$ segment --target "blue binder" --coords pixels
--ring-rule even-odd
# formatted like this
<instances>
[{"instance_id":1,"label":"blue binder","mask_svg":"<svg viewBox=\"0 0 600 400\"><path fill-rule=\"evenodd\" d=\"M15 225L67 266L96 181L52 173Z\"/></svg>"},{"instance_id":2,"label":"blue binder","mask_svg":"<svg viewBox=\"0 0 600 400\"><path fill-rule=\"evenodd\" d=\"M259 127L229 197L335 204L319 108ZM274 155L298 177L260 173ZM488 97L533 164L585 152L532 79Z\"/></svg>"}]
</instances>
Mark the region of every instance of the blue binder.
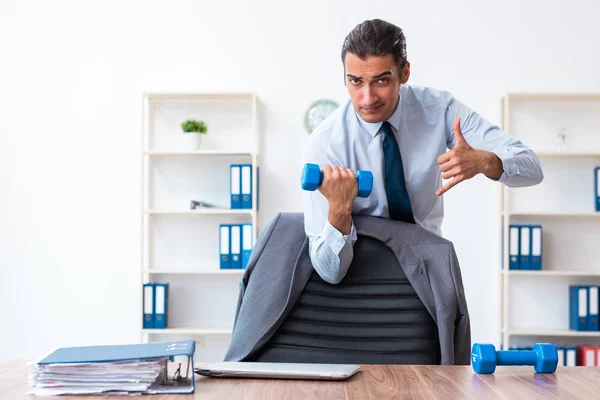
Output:
<instances>
[{"instance_id":1,"label":"blue binder","mask_svg":"<svg viewBox=\"0 0 600 400\"><path fill-rule=\"evenodd\" d=\"M600 213L600 166L594 169L594 176L595 196L594 194L595 202L595 210Z\"/></svg>"},{"instance_id":2,"label":"blue binder","mask_svg":"<svg viewBox=\"0 0 600 400\"><path fill-rule=\"evenodd\" d=\"M147 283L143 285L143 329L150 329L154 328L154 309L155 305L154 296L154 285L151 283Z\"/></svg>"},{"instance_id":3,"label":"blue binder","mask_svg":"<svg viewBox=\"0 0 600 400\"><path fill-rule=\"evenodd\" d=\"M564 365L567 366L576 366L577 364L577 348L572 346L568 347L564 347L565 357L565 361Z\"/></svg>"},{"instance_id":4,"label":"blue binder","mask_svg":"<svg viewBox=\"0 0 600 400\"><path fill-rule=\"evenodd\" d=\"M520 244L520 227L517 225L509 225L509 270L518 270L519 266L520 250L519 252Z\"/></svg>"},{"instance_id":5,"label":"blue binder","mask_svg":"<svg viewBox=\"0 0 600 400\"><path fill-rule=\"evenodd\" d=\"M144 360L161 358L170 359L175 356L181 356L188 360L188 368L182 366L179 380L173 381L173 373L167 373L167 363L165 363L165 371L162 382L158 385L152 387L146 391L136 393L150 394L185 393L194 393L195 387L193 372L189 373L185 371L194 371L193 359L196 341L192 340L141 344L113 345L106 345L60 348L37 363L39 365L115 362L134 360ZM77 369L77 364L72 367ZM139 368L145 368L141 364Z\"/></svg>"},{"instance_id":6,"label":"blue binder","mask_svg":"<svg viewBox=\"0 0 600 400\"><path fill-rule=\"evenodd\" d=\"M524 270L530 270L531 268L530 262L531 240L531 229L529 225L520 226L520 254L519 269Z\"/></svg>"},{"instance_id":7,"label":"blue binder","mask_svg":"<svg viewBox=\"0 0 600 400\"><path fill-rule=\"evenodd\" d=\"M230 269L231 265L230 262L230 226L227 224L221 224L219 230L219 236L220 258L220 269Z\"/></svg>"},{"instance_id":8,"label":"blue binder","mask_svg":"<svg viewBox=\"0 0 600 400\"><path fill-rule=\"evenodd\" d=\"M241 209L241 194L240 196L241 188L241 170L240 165L236 164L232 164L230 167L230 199L231 197L230 206L231 209Z\"/></svg>"},{"instance_id":9,"label":"blue binder","mask_svg":"<svg viewBox=\"0 0 600 400\"><path fill-rule=\"evenodd\" d=\"M569 328L570 330L583 331L587 330L588 300L588 287L573 285L569 287L569 310L570 315Z\"/></svg>"},{"instance_id":10,"label":"blue binder","mask_svg":"<svg viewBox=\"0 0 600 400\"><path fill-rule=\"evenodd\" d=\"M252 240L253 242L252 229L252 224L243 224L242 227L242 269L246 269L252 250L253 245Z\"/></svg>"},{"instance_id":11,"label":"blue binder","mask_svg":"<svg viewBox=\"0 0 600 400\"><path fill-rule=\"evenodd\" d=\"M542 270L542 225L531 225L531 242L530 269L535 270Z\"/></svg>"},{"instance_id":12,"label":"blue binder","mask_svg":"<svg viewBox=\"0 0 600 400\"><path fill-rule=\"evenodd\" d=\"M241 259L241 225L230 225L230 254L231 262L230 269L240 269L242 264Z\"/></svg>"},{"instance_id":13,"label":"blue binder","mask_svg":"<svg viewBox=\"0 0 600 400\"><path fill-rule=\"evenodd\" d=\"M154 290L155 304L154 313L155 316L154 321L154 329L165 329L168 324L168 287L169 287L168 283L154 283Z\"/></svg>"},{"instance_id":14,"label":"blue binder","mask_svg":"<svg viewBox=\"0 0 600 400\"><path fill-rule=\"evenodd\" d=\"M240 164L241 172L241 209L252 209L252 164Z\"/></svg>"},{"instance_id":15,"label":"blue binder","mask_svg":"<svg viewBox=\"0 0 600 400\"><path fill-rule=\"evenodd\" d=\"M598 286L587 286L588 294L588 308L587 331L600 331L598 311L599 305Z\"/></svg>"}]
</instances>

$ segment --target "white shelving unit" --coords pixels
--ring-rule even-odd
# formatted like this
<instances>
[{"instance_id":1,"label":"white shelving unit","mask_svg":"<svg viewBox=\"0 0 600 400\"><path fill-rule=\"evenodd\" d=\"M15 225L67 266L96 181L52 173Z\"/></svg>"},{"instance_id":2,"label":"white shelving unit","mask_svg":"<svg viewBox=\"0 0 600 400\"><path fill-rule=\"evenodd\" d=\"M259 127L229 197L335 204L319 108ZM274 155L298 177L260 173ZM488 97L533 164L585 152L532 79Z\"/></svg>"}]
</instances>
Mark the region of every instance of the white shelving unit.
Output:
<instances>
[{"instance_id":1,"label":"white shelving unit","mask_svg":"<svg viewBox=\"0 0 600 400\"><path fill-rule=\"evenodd\" d=\"M600 332L578 332L569 330L569 303L568 286L575 284L600 285L600 215L594 207L594 166L600 166L600 94L546 94L508 93L501 101L502 128L534 150L541 162L545 177L541 184L525 188L510 188L503 186L501 190L500 226L502 230L502 262L500 266L501 297L500 306L501 345L505 348L515 345L530 345L538 341L551 340L559 345L600 344ZM509 270L509 228L510 224L523 224L542 225L542 271Z\"/></svg>"},{"instance_id":2,"label":"white shelving unit","mask_svg":"<svg viewBox=\"0 0 600 400\"><path fill-rule=\"evenodd\" d=\"M139 310L141 341L148 342L168 340L195 339L197 343L196 360L201 361L221 361L231 336L240 280L245 270L219 270L219 224L252 223L253 244L258 236L258 194L259 136L257 98L253 93L209 94L185 93L147 93L143 95L142 194L142 257ZM168 325L166 329L143 329L142 316L142 284L148 282L169 282L168 305ZM230 164L252 163L252 209L230 209ZM207 126L207 134L183 133L180 123L188 119L204 120ZM191 200L208 202L218 207L191 209Z\"/></svg>"}]
</instances>

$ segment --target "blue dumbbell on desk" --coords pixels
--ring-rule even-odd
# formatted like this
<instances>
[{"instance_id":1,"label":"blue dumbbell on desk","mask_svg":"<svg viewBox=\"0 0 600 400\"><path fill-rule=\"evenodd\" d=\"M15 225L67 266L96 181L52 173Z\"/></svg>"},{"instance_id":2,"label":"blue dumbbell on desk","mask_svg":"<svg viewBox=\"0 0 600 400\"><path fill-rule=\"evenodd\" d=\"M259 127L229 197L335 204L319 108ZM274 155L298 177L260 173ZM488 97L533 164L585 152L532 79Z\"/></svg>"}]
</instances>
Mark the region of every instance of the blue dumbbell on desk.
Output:
<instances>
[{"instance_id":1,"label":"blue dumbbell on desk","mask_svg":"<svg viewBox=\"0 0 600 400\"><path fill-rule=\"evenodd\" d=\"M301 186L303 190L314 191L322 184L324 177L323 173L317 164L307 163L304 167L301 179ZM365 198L369 196L372 190L373 184L373 176L370 171L362 170L356 171L356 175L358 186L358 192L357 196L360 197Z\"/></svg>"},{"instance_id":2,"label":"blue dumbbell on desk","mask_svg":"<svg viewBox=\"0 0 600 400\"><path fill-rule=\"evenodd\" d=\"M555 345L548 343L538 343L534 345L533 350L518 350L496 351L494 345L490 344L474 344L472 348L472 365L475 371L480 374L490 374L494 372L497 365L501 366L506 365L530 365L534 366L535 371L539 373L555 373L558 362L558 353Z\"/></svg>"}]
</instances>

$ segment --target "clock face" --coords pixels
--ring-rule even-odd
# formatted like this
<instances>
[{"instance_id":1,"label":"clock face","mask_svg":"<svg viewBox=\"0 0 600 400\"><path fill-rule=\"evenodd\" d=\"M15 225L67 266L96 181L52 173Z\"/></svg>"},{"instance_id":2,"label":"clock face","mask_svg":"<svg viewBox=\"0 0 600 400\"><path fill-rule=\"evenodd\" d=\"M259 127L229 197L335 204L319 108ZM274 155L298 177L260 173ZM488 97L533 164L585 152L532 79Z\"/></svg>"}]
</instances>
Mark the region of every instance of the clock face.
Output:
<instances>
[{"instance_id":1,"label":"clock face","mask_svg":"<svg viewBox=\"0 0 600 400\"><path fill-rule=\"evenodd\" d=\"M309 134L325 119L334 111L338 108L338 104L331 100L324 99L320 99L312 103L306 112L304 118L304 125L306 130Z\"/></svg>"}]
</instances>

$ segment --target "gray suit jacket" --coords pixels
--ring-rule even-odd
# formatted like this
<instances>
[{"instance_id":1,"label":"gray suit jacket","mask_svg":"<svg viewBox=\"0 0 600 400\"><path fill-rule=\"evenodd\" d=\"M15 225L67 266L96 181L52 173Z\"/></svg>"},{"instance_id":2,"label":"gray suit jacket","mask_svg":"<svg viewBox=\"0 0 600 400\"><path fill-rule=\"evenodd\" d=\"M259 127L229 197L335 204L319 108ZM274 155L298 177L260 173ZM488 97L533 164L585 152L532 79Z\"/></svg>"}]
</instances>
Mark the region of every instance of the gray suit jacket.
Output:
<instances>
[{"instance_id":1,"label":"gray suit jacket","mask_svg":"<svg viewBox=\"0 0 600 400\"><path fill-rule=\"evenodd\" d=\"M241 283L232 338L224 361L242 361L260 349L274 334L294 305L306 284L313 270L308 251L308 240L304 230L302 214L283 214L279 213L264 229L253 250ZM366 235L385 243L395 254L403 271L438 327L441 358L441 365L469 364L471 348L470 324L460 269L452 243L430 232L419 226L389 219L369 216L352 216L358 235Z\"/></svg>"}]
</instances>

